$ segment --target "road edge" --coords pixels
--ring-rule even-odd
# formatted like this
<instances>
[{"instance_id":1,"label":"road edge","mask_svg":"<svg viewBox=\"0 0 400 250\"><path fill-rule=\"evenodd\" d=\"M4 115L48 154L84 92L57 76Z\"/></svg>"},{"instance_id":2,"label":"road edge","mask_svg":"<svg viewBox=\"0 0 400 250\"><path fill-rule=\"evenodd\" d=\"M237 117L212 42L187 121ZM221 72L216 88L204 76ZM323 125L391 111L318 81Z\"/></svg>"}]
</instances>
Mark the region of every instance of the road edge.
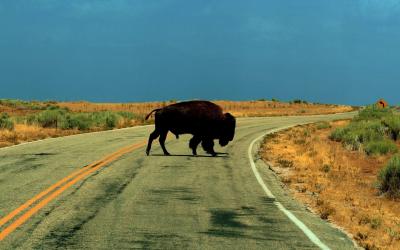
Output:
<instances>
[{"instance_id":1,"label":"road edge","mask_svg":"<svg viewBox=\"0 0 400 250\"><path fill-rule=\"evenodd\" d=\"M330 250L330 248L326 245L300 220L292 213L283 206L280 202L275 200L274 203L278 208L281 211L305 234L309 239L312 242L322 250ZM272 192L268 189L256 167L253 156L253 148L254 144L266 136L266 135L290 128L291 126L286 126L277 129L273 129L259 136L252 141L249 146L248 151L248 155L251 168L258 182L263 189L266 194L268 198L276 199Z\"/></svg>"},{"instance_id":2,"label":"road edge","mask_svg":"<svg viewBox=\"0 0 400 250\"><path fill-rule=\"evenodd\" d=\"M280 132L294 127L315 123L316 122L305 122L301 123L282 127L269 130L263 134L254 139L251 143L248 149L248 155L251 167L255 176L269 198L276 199L272 192L268 189L256 167L257 163L254 159L255 154L253 153L254 147L256 152L258 152L262 144L258 144L256 148L253 146L258 142L264 138L268 135ZM274 201L274 203L293 223L300 228L310 240L317 246L321 249L331 249L321 241L302 221L297 218L278 201ZM362 249L352 237L352 235L347 232L342 228L330 222L327 222L330 226L338 230L347 236L350 241L352 242L355 249ZM272 170L270 164L262 159L257 157L257 160L260 160L272 173L276 178L277 176ZM295 222L288 216L293 216L293 219L299 221L299 225ZM298 225L304 226L306 231L308 231L309 235ZM295 199L298 204L302 206L302 203ZM316 215L316 214L308 210L312 215ZM264 189L264 185L268 192ZM310 235L313 239L309 238ZM314 235L317 238L313 238ZM287 211L283 211L283 209ZM261 185L260 180L262 183Z\"/></svg>"}]
</instances>

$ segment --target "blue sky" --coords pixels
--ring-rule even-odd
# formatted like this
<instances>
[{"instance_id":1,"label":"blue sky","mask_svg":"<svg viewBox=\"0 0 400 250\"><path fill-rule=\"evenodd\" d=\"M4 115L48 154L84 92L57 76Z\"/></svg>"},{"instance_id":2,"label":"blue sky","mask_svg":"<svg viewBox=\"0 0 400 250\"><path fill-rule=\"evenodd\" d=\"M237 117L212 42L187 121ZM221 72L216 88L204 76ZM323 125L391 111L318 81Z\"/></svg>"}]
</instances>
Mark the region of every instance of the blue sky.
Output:
<instances>
[{"instance_id":1,"label":"blue sky","mask_svg":"<svg viewBox=\"0 0 400 250\"><path fill-rule=\"evenodd\" d=\"M137 101L203 99L221 99L240 100L266 98L289 100L299 98L317 102L352 104L367 104L383 97L393 104L399 104L400 76L400 0L217 0L67 0L1 0L0 8L0 98L80 100L119 102Z\"/></svg>"}]
</instances>

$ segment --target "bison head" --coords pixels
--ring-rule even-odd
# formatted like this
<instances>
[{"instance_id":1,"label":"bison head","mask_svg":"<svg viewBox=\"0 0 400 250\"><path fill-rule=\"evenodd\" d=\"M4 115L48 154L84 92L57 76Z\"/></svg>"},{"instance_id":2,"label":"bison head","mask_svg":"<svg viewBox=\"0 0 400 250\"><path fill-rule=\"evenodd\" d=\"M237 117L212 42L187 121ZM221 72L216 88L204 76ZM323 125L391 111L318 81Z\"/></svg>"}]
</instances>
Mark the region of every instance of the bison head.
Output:
<instances>
[{"instance_id":1,"label":"bison head","mask_svg":"<svg viewBox=\"0 0 400 250\"><path fill-rule=\"evenodd\" d=\"M235 132L236 122L236 120L234 116L233 116L229 113L225 113L221 129L221 132L219 140L219 144L222 146L226 146L229 142L233 140Z\"/></svg>"}]
</instances>

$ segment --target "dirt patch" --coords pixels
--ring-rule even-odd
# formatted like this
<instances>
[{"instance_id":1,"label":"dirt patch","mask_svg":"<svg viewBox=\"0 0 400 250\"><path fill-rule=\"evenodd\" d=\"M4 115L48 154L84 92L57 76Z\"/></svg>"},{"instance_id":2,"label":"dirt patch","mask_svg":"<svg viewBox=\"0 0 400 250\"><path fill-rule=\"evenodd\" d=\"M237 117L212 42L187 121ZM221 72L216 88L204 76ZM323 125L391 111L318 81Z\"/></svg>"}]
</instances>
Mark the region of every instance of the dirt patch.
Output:
<instances>
[{"instance_id":1,"label":"dirt patch","mask_svg":"<svg viewBox=\"0 0 400 250\"><path fill-rule=\"evenodd\" d=\"M282 181L294 196L305 204L322 218L330 221L349 232L358 243L367 249L400 249L400 210L399 201L389 199L380 195L376 187L377 175L380 169L384 166L391 156L368 156L362 152L346 150L341 144L330 140L329 136L335 128L346 125L349 121L338 121L328 124L315 124L296 127L267 137L261 151L263 159L271 165L273 169L280 177Z\"/></svg>"}]
</instances>

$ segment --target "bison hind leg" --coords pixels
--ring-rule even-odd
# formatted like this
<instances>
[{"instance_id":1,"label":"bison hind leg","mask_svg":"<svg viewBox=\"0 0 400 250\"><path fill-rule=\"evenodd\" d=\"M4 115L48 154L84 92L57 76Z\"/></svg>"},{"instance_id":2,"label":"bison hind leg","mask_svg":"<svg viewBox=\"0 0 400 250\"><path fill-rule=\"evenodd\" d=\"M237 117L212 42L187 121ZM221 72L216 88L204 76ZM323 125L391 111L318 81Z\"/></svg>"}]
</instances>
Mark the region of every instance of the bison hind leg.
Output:
<instances>
[{"instance_id":1,"label":"bison hind leg","mask_svg":"<svg viewBox=\"0 0 400 250\"><path fill-rule=\"evenodd\" d=\"M165 146L165 142L167 135L168 131L163 131L160 133L159 142L164 153L164 155L170 156L169 155L171 154L166 150Z\"/></svg>"},{"instance_id":2,"label":"bison hind leg","mask_svg":"<svg viewBox=\"0 0 400 250\"><path fill-rule=\"evenodd\" d=\"M152 143L154 139L156 139L159 135L159 134L158 130L154 130L150 135L148 140L148 144L146 150L146 154L149 155L151 148Z\"/></svg>"},{"instance_id":3,"label":"bison hind leg","mask_svg":"<svg viewBox=\"0 0 400 250\"><path fill-rule=\"evenodd\" d=\"M193 155L197 155L197 148L198 144L202 141L201 140L199 137L195 136L194 136L190 139L189 144L189 146L192 150Z\"/></svg>"},{"instance_id":4,"label":"bison hind leg","mask_svg":"<svg viewBox=\"0 0 400 250\"><path fill-rule=\"evenodd\" d=\"M205 151L213 156L216 156L217 154L214 150L214 143L212 139L207 138L202 140L202 146Z\"/></svg>"}]
</instances>

